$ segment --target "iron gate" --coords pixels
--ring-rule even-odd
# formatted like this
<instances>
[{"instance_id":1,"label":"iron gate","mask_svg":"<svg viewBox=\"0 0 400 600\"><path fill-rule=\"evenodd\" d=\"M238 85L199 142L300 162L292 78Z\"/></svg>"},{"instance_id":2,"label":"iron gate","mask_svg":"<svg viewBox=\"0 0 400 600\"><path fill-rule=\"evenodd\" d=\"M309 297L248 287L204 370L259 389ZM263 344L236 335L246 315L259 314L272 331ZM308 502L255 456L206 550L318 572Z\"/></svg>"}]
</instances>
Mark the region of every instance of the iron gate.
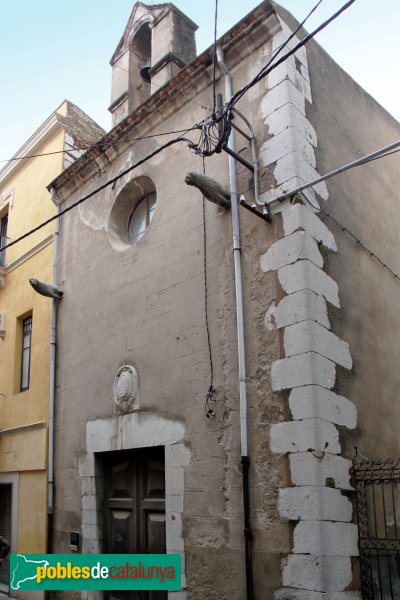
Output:
<instances>
[{"instance_id":1,"label":"iron gate","mask_svg":"<svg viewBox=\"0 0 400 600\"><path fill-rule=\"evenodd\" d=\"M392 459L369 460L356 452L353 462L353 470L355 481L357 514L359 538L360 563L362 595L363 600L400 600L400 459L396 462Z\"/></svg>"}]
</instances>

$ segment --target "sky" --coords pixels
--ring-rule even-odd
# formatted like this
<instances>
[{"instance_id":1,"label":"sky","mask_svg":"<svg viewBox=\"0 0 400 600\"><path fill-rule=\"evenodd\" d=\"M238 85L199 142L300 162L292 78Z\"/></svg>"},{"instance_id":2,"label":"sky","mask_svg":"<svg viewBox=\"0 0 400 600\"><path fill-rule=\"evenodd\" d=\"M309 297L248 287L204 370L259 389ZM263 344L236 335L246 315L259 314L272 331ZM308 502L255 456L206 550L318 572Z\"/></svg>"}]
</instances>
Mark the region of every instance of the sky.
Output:
<instances>
[{"instance_id":1,"label":"sky","mask_svg":"<svg viewBox=\"0 0 400 600\"><path fill-rule=\"evenodd\" d=\"M110 103L111 79L110 59L121 37L135 0L69 0L67 4L50 0L0 0L0 160L10 159L64 99L71 100L108 131L111 127L111 116L107 109ZM315 38L346 71L396 118L400 121L400 78L398 60L398 30L400 22L400 0L357 0L350 8ZM215 0L173 0L175 4L200 26L196 33L198 54L213 43ZM218 37L224 33L260 2L252 0L218 0ZM324 0L307 24L308 31L313 29L337 10L346 0ZM290 11L298 20L302 20L317 0L281 0L280 4Z\"/></svg>"}]
</instances>

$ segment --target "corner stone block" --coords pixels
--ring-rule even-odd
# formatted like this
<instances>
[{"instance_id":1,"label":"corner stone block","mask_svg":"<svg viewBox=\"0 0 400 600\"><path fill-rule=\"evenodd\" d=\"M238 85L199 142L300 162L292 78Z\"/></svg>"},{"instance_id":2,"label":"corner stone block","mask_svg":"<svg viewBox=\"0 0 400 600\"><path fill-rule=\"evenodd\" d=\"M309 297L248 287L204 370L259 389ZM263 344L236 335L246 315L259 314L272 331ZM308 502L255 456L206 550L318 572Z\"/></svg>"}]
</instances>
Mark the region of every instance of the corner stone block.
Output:
<instances>
[{"instance_id":1,"label":"corner stone block","mask_svg":"<svg viewBox=\"0 0 400 600\"><path fill-rule=\"evenodd\" d=\"M260 194L260 202L262 203L269 202L278 196L285 193L289 190L292 190L306 183L300 176L294 176L291 180L287 181L271 190L266 191ZM270 207L272 216L281 213L288 208L291 204L289 199L287 199L282 202L277 202ZM319 203L313 189L311 188L304 190L304 194L310 202L314 205L317 212L319 211ZM314 209L310 206L309 210L314 212Z\"/></svg>"},{"instance_id":2,"label":"corner stone block","mask_svg":"<svg viewBox=\"0 0 400 600\"><path fill-rule=\"evenodd\" d=\"M297 134L303 137L313 146L317 146L317 136L314 128L305 116L292 105L286 104L270 115L267 120L268 130L270 134L274 136L289 128L293 128L296 130Z\"/></svg>"},{"instance_id":3,"label":"corner stone block","mask_svg":"<svg viewBox=\"0 0 400 600\"><path fill-rule=\"evenodd\" d=\"M344 590L352 581L352 576L351 561L350 557L333 556L288 555L287 563L283 569L282 580L284 586L298 588L305 590L327 592L339 592Z\"/></svg>"},{"instance_id":4,"label":"corner stone block","mask_svg":"<svg viewBox=\"0 0 400 600\"><path fill-rule=\"evenodd\" d=\"M357 422L357 413L355 405L343 396L338 395L331 391L316 385L311 385L292 389L289 398L289 406L294 420L300 420L315 417L327 420L337 425L344 426L350 429L355 429Z\"/></svg>"},{"instance_id":5,"label":"corner stone block","mask_svg":"<svg viewBox=\"0 0 400 600\"><path fill-rule=\"evenodd\" d=\"M296 152L292 152L279 159L274 170L274 176L278 185L286 182L295 177L300 177L306 181L311 181L319 178L320 176L316 169L308 162L305 156ZM313 186L314 190L320 195L322 199L327 200L329 195L325 182L321 182Z\"/></svg>"},{"instance_id":6,"label":"corner stone block","mask_svg":"<svg viewBox=\"0 0 400 600\"><path fill-rule=\"evenodd\" d=\"M284 518L291 520L312 520L350 522L352 517L352 505L349 499L341 494L340 490L319 486L298 486L300 487L279 488L279 514Z\"/></svg>"},{"instance_id":7,"label":"corner stone block","mask_svg":"<svg viewBox=\"0 0 400 600\"><path fill-rule=\"evenodd\" d=\"M260 150L260 159L264 165L270 165L276 162L288 154L295 152L303 156L314 168L316 164L315 156L313 147L303 136L299 136L297 132L294 128L288 128L269 139L264 143Z\"/></svg>"},{"instance_id":8,"label":"corner stone block","mask_svg":"<svg viewBox=\"0 0 400 600\"><path fill-rule=\"evenodd\" d=\"M273 303L266 314L265 321L266 329L271 330L278 329L307 320L312 320L329 329L330 323L328 318L326 301L323 297L316 294L310 290L302 290L284 297L276 307Z\"/></svg>"},{"instance_id":9,"label":"corner stone block","mask_svg":"<svg viewBox=\"0 0 400 600\"><path fill-rule=\"evenodd\" d=\"M305 206L301 204L295 204L282 212L283 226L285 235L289 235L298 230L301 229L308 232L311 236L330 250L337 251L336 243L333 235L323 222L319 218L316 214L312 212Z\"/></svg>"},{"instance_id":10,"label":"corner stone block","mask_svg":"<svg viewBox=\"0 0 400 600\"><path fill-rule=\"evenodd\" d=\"M329 389L333 387L335 380L335 364L331 361L314 352L308 352L308 353L277 360L272 365L271 377L272 379L272 389L275 391L313 384L316 384Z\"/></svg>"},{"instance_id":11,"label":"corner stone block","mask_svg":"<svg viewBox=\"0 0 400 600\"><path fill-rule=\"evenodd\" d=\"M302 452L311 450L318 451L325 451L334 454L339 454L341 450L338 431L335 426L328 422L320 419L310 419L302 421L296 421L280 423L271 426L271 450L276 453Z\"/></svg>"},{"instance_id":12,"label":"corner stone block","mask_svg":"<svg viewBox=\"0 0 400 600\"><path fill-rule=\"evenodd\" d=\"M274 600L362 600L360 592L356 591L338 592L325 593L321 592L313 592L306 590L297 590L293 588L287 588L276 591L274 595Z\"/></svg>"},{"instance_id":13,"label":"corner stone block","mask_svg":"<svg viewBox=\"0 0 400 600\"><path fill-rule=\"evenodd\" d=\"M288 357L309 352L315 352L341 365L347 369L351 369L352 365L352 361L348 344L339 338L333 333L312 320L308 320L290 326L285 329L284 338L285 355Z\"/></svg>"},{"instance_id":14,"label":"corner stone block","mask_svg":"<svg viewBox=\"0 0 400 600\"><path fill-rule=\"evenodd\" d=\"M305 289L309 289L322 296L330 303L339 308L340 306L337 283L323 271L308 260L301 260L293 264L282 267L278 271L278 277L284 291L289 294Z\"/></svg>"},{"instance_id":15,"label":"corner stone block","mask_svg":"<svg viewBox=\"0 0 400 600\"><path fill-rule=\"evenodd\" d=\"M289 103L293 105L301 114L305 115L305 99L303 95L293 84L293 83L286 79L276 86L269 90L262 102L261 107L261 111L266 124L268 124L267 118L276 110Z\"/></svg>"},{"instance_id":16,"label":"corner stone block","mask_svg":"<svg viewBox=\"0 0 400 600\"><path fill-rule=\"evenodd\" d=\"M288 49L292 49L299 43L299 38L296 36L289 40L289 38L293 33L293 32L282 18L278 17L280 22L281 28L274 36L272 42L272 48L273 52L283 45ZM308 65L307 56L307 51L305 45L298 50L295 54L301 64L306 66Z\"/></svg>"},{"instance_id":17,"label":"corner stone block","mask_svg":"<svg viewBox=\"0 0 400 600\"><path fill-rule=\"evenodd\" d=\"M310 82L309 71L304 65L300 72L296 67L294 55L293 55L283 63L276 67L268 76L268 87L271 89L286 79L290 80L309 102L312 103L312 96Z\"/></svg>"},{"instance_id":18,"label":"corner stone block","mask_svg":"<svg viewBox=\"0 0 400 600\"><path fill-rule=\"evenodd\" d=\"M311 452L305 452L303 453L295 453L289 455L292 482L294 486L322 486L348 490L354 490L350 483L350 475L351 461L340 456L325 453L322 458L318 458Z\"/></svg>"},{"instance_id":19,"label":"corner stone block","mask_svg":"<svg viewBox=\"0 0 400 600\"><path fill-rule=\"evenodd\" d=\"M296 68L295 59L293 54L292 56L288 57L286 61L277 66L268 76L268 85L270 89L279 84L288 77L288 69L289 65L294 68Z\"/></svg>"},{"instance_id":20,"label":"corner stone block","mask_svg":"<svg viewBox=\"0 0 400 600\"><path fill-rule=\"evenodd\" d=\"M294 532L294 546L292 552L300 554L309 554L323 556L358 556L358 532L357 525L351 523L347 523L323 521L301 521L296 526Z\"/></svg>"},{"instance_id":21,"label":"corner stone block","mask_svg":"<svg viewBox=\"0 0 400 600\"><path fill-rule=\"evenodd\" d=\"M260 266L262 271L266 272L274 270L302 259L308 259L318 267L323 267L323 260L318 248L317 244L314 239L305 232L299 231L290 236L285 237L270 246L267 252L260 257Z\"/></svg>"}]
</instances>

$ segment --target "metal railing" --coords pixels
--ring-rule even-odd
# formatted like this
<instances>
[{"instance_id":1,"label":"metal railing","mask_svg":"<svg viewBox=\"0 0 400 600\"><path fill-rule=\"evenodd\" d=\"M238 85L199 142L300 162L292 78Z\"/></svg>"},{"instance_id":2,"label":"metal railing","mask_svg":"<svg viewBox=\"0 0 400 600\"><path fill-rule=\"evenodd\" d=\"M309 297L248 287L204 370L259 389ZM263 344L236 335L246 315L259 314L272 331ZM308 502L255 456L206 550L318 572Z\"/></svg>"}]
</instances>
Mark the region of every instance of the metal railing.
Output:
<instances>
[{"instance_id":1,"label":"metal railing","mask_svg":"<svg viewBox=\"0 0 400 600\"><path fill-rule=\"evenodd\" d=\"M355 482L359 543L362 596L363 600L400 600L400 460L386 459L370 460L357 452L353 460L353 472Z\"/></svg>"}]
</instances>

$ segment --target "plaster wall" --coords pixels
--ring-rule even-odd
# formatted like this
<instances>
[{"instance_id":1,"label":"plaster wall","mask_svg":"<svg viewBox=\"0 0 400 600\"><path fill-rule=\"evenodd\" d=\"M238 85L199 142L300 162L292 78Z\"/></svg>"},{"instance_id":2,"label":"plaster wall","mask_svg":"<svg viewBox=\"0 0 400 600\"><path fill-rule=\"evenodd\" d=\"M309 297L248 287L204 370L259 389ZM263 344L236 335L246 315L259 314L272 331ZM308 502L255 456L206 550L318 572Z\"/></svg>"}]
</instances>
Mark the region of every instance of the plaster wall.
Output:
<instances>
[{"instance_id":1,"label":"plaster wall","mask_svg":"<svg viewBox=\"0 0 400 600\"><path fill-rule=\"evenodd\" d=\"M5 335L0 340L0 472L2 481L8 481L14 476L12 496L14 520L13 525L14 535L12 552L42 553L47 551L47 432L49 401L49 384L51 300L37 294L30 285L28 279L33 276L43 281L52 281L54 223L52 223L14 246L6 250L5 268L0 269L3 285L0 290L0 313L5 316ZM13 171L3 177L0 183L0 195L4 200L0 207L0 217L8 212L8 227L7 234L10 242L54 214L55 210L46 186L62 169L62 153L19 161ZM22 319L32 314L32 335L29 390L20 392L22 333ZM35 147L32 154L56 152L63 149L64 135L61 125L53 125ZM25 600L35 597L32 592L15 592L14 596ZM60 114L65 114L66 106L66 102L58 108Z\"/></svg>"},{"instance_id":2,"label":"plaster wall","mask_svg":"<svg viewBox=\"0 0 400 600\"><path fill-rule=\"evenodd\" d=\"M321 213L320 217L335 235L338 253L325 253L326 271L337 281L340 292L341 310L328 307L333 330L349 343L353 359L353 370L340 369L337 390L356 404L359 417L357 428L342 435L345 453L351 458L357 445L361 453L371 458L392 457L396 459L400 454L400 444L396 424L400 419L398 354L400 350L398 302L400 283L352 238ZM329 141L317 147L316 155L320 173L324 173L387 145L399 139L400 124L360 87L316 44L309 44L308 55L314 103L308 109L309 118L316 130L318 137ZM398 275L400 270L398 247L400 222L400 212L398 206L398 192L400 181L400 165L396 154L353 169L328 181L329 201L321 207L341 223Z\"/></svg>"},{"instance_id":3,"label":"plaster wall","mask_svg":"<svg viewBox=\"0 0 400 600\"><path fill-rule=\"evenodd\" d=\"M29 229L45 220L54 214L54 206L46 187L62 170L63 164L63 155L61 153L21 161L15 172L10 174L5 180L0 182L0 195L5 196L12 191L12 203L8 208L9 218L7 234L11 241L22 235ZM13 246L6 250L6 264L9 265L54 231L54 222L50 224ZM57 152L63 149L64 139L64 133L63 128L59 125L52 128L41 145L35 148L34 154ZM0 205L0 216L6 207Z\"/></svg>"},{"instance_id":4,"label":"plaster wall","mask_svg":"<svg viewBox=\"0 0 400 600\"><path fill-rule=\"evenodd\" d=\"M152 413L184 423L185 431L183 442L190 451L190 464L184 466L183 528L188 599L244 598L244 554L240 460L235 310L230 212L206 202L208 312L215 387L215 420L207 420L204 409L205 396L211 379L204 308L204 296L202 198L198 190L187 187L183 180L188 171L203 172L202 161L181 144L168 149L63 217L61 242L60 275L65 292L59 309L58 384L56 415L56 461L55 552L69 552L69 531L82 529L82 484L77 465L90 451L86 442L86 423L98 419L113 420L112 382L121 364L132 364L139 374L140 414ZM249 421L249 451L251 458L251 496L256 594L268 599L280 585L280 553L290 551L289 526L278 518L278 487L286 481L282 459L271 452L269 441L269 425L283 419L283 407L271 390L270 365L281 352L280 333L263 327L265 307L279 295L277 276L260 270L259 257L282 232L279 220L268 225L245 211L241 212ZM114 250L108 240L109 216L114 200L131 178L143 175L152 178L157 191L157 205L152 223L140 243L123 251ZM248 35L246 43L227 52L225 58L232 71L236 90L261 68L270 52L270 44L262 45L255 35ZM205 114L199 105L211 106L212 97L206 74L196 80L197 94L182 105L180 93L174 111L167 110L159 130L176 130L200 120ZM145 140L125 150L94 178L65 200L65 207L157 147L160 142ZM253 124L259 144L266 137L260 106L266 91L265 81L251 90L239 107ZM206 174L229 186L227 158L223 153L205 161ZM250 203L253 199L252 175L243 167L238 167L238 188ZM249 159L248 142L237 138L237 150ZM265 187L269 169L262 169L261 185ZM216 90L223 92L223 82L219 77ZM147 133L156 133L158 128L150 126ZM132 129L128 137L136 137Z\"/></svg>"},{"instance_id":5,"label":"plaster wall","mask_svg":"<svg viewBox=\"0 0 400 600\"><path fill-rule=\"evenodd\" d=\"M5 288L0 291L0 311L6 315L6 331L4 339L0 339L0 379L1 393L5 395L0 397L1 430L41 421L46 422L48 413L49 367L50 356L49 352L51 300L37 294L30 285L28 279L33 276L45 281L51 280L52 274L53 245L50 237L50 243L33 256L8 273L5 278ZM28 314L32 314L32 347L29 389L20 393L21 329L21 320Z\"/></svg>"}]
</instances>

